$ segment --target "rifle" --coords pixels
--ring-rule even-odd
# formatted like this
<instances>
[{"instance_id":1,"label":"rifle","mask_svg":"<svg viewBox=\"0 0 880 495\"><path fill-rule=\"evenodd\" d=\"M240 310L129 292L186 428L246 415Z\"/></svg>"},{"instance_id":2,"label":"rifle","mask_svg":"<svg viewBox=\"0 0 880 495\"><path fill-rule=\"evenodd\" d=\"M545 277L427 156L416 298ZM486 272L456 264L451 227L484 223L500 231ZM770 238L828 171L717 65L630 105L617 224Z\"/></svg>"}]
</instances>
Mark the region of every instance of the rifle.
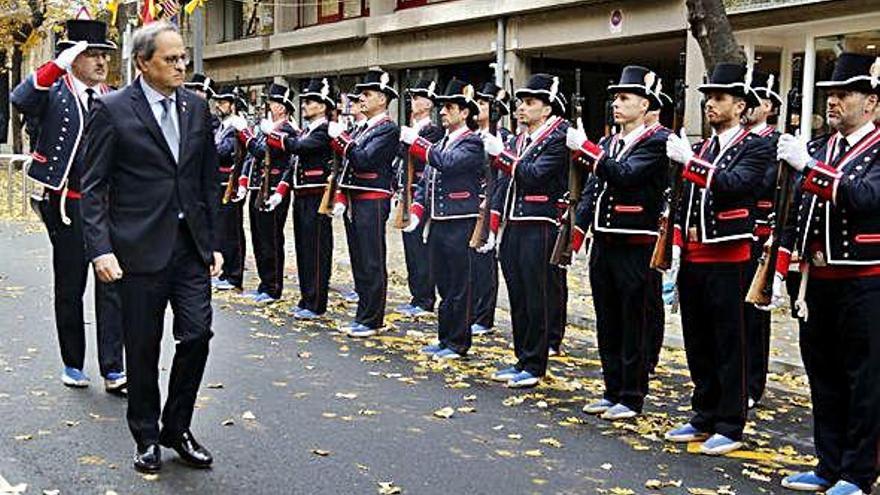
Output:
<instances>
[{"instance_id":1,"label":"rifle","mask_svg":"<svg viewBox=\"0 0 880 495\"><path fill-rule=\"evenodd\" d=\"M570 265L572 260L572 237L575 226L577 206L581 199L582 179L582 168L576 161L572 160L571 153L567 153L566 158L569 174L568 182L569 188L567 202L567 210L562 219L550 259L552 265L563 267ZM581 117L583 99L580 93L581 73L580 68L575 68L575 90L572 97L572 121L576 123Z\"/></svg>"},{"instance_id":2,"label":"rifle","mask_svg":"<svg viewBox=\"0 0 880 495\"><path fill-rule=\"evenodd\" d=\"M666 200L666 207L658 222L658 230L659 236L656 240L649 267L662 272L672 267L672 252L674 233L674 224L680 204L684 186L682 175L683 164L679 164L669 160L670 185L665 192ZM673 106L675 114L672 118L674 122L684 121L684 106L686 86L684 76L685 65L684 60L684 53L679 59L679 76L675 82L675 99Z\"/></svg>"},{"instance_id":3,"label":"rifle","mask_svg":"<svg viewBox=\"0 0 880 495\"><path fill-rule=\"evenodd\" d=\"M244 151L242 145L235 135L233 136L234 142L234 157L233 166L228 178L226 188L222 200L222 204L228 204L235 195L244 160ZM238 81L236 81L236 86L233 91L234 99L237 99L239 90ZM238 101L233 101L233 114L238 114Z\"/></svg>"},{"instance_id":4,"label":"rifle","mask_svg":"<svg viewBox=\"0 0 880 495\"><path fill-rule=\"evenodd\" d=\"M340 158L335 152L331 151L331 157L332 161L331 168L331 172L324 190L318 209L318 213L325 215L332 216L335 205L338 186L339 176L341 172ZM348 97L344 97L343 111L341 116L350 115L351 103Z\"/></svg>"},{"instance_id":5,"label":"rifle","mask_svg":"<svg viewBox=\"0 0 880 495\"><path fill-rule=\"evenodd\" d=\"M492 166L491 160L487 160L486 166L484 172L485 181L484 198L479 210L479 216L469 241L469 246L474 249L484 246L487 241L490 230L491 210L491 199L494 194L495 186L495 171ZM501 89L490 103L489 108L489 133L493 135L497 134L498 126L501 119L501 101L506 95L506 90Z\"/></svg>"},{"instance_id":6,"label":"rifle","mask_svg":"<svg viewBox=\"0 0 880 495\"><path fill-rule=\"evenodd\" d=\"M398 200L394 218L394 227L401 230L407 227L410 221L410 209L413 198L412 190L415 173L413 159L409 152L409 147L404 145L404 153L406 166L405 171L406 177L403 187L398 192ZM403 99L404 115L412 120L411 114L412 110L409 98ZM403 160L398 160L398 167L397 172L400 177L404 172L401 166ZM410 81L410 72L408 68L406 72L406 79Z\"/></svg>"},{"instance_id":7,"label":"rifle","mask_svg":"<svg viewBox=\"0 0 880 495\"><path fill-rule=\"evenodd\" d=\"M770 237L765 245L748 292L744 301L755 305L764 306L770 304L772 297L772 289L776 263L781 242L782 233L788 220L790 205L793 194L793 182L791 178L791 169L784 161L779 161L776 185L774 196L774 211L769 220L771 231ZM787 96L788 112L786 126L786 133L796 133L797 127L797 115L799 115L801 96L799 87L801 60L799 56L794 60L793 69L793 84Z\"/></svg>"},{"instance_id":8,"label":"rifle","mask_svg":"<svg viewBox=\"0 0 880 495\"><path fill-rule=\"evenodd\" d=\"M604 136L607 137L613 134L615 124L613 106L613 98L610 94L606 99L604 107ZM613 79L609 79L607 85L610 86L616 83Z\"/></svg>"}]
</instances>

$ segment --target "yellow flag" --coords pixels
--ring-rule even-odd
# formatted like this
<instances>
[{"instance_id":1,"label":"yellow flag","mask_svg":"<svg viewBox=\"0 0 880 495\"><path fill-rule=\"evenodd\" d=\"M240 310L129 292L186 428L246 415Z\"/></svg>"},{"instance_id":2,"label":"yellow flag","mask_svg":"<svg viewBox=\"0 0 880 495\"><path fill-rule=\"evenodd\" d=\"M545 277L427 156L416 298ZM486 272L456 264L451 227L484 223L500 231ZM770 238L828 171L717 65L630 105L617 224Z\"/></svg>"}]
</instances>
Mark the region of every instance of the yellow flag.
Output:
<instances>
[{"instance_id":1,"label":"yellow flag","mask_svg":"<svg viewBox=\"0 0 880 495\"><path fill-rule=\"evenodd\" d=\"M196 9L203 6L206 0L191 0L185 4L184 9L187 15L191 15Z\"/></svg>"},{"instance_id":2,"label":"yellow flag","mask_svg":"<svg viewBox=\"0 0 880 495\"><path fill-rule=\"evenodd\" d=\"M107 5L107 9L111 14L111 18L110 25L112 26L116 24L118 8L118 0L108 0Z\"/></svg>"}]
</instances>

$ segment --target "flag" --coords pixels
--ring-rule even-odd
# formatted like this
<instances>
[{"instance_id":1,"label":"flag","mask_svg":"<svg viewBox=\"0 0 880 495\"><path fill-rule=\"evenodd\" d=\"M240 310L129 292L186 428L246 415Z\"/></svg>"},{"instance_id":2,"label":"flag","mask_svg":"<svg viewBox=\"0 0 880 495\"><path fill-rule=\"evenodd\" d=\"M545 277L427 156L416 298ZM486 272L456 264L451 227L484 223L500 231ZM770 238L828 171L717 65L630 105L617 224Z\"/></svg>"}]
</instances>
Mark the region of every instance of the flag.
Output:
<instances>
[{"instance_id":1,"label":"flag","mask_svg":"<svg viewBox=\"0 0 880 495\"><path fill-rule=\"evenodd\" d=\"M146 25L153 22L157 19L158 10L156 5L154 4L154 0L144 0L140 15L142 25Z\"/></svg>"},{"instance_id":2,"label":"flag","mask_svg":"<svg viewBox=\"0 0 880 495\"><path fill-rule=\"evenodd\" d=\"M108 0L107 5L107 11L111 14L111 18L110 25L113 26L116 24L118 8L119 5L118 0Z\"/></svg>"},{"instance_id":3,"label":"flag","mask_svg":"<svg viewBox=\"0 0 880 495\"><path fill-rule=\"evenodd\" d=\"M180 6L177 0L159 0L159 3L162 8L163 18L170 19L178 15L180 11Z\"/></svg>"},{"instance_id":4,"label":"flag","mask_svg":"<svg viewBox=\"0 0 880 495\"><path fill-rule=\"evenodd\" d=\"M184 9L187 15L192 15L195 10L199 8L204 6L206 0L190 0L185 5Z\"/></svg>"}]
</instances>

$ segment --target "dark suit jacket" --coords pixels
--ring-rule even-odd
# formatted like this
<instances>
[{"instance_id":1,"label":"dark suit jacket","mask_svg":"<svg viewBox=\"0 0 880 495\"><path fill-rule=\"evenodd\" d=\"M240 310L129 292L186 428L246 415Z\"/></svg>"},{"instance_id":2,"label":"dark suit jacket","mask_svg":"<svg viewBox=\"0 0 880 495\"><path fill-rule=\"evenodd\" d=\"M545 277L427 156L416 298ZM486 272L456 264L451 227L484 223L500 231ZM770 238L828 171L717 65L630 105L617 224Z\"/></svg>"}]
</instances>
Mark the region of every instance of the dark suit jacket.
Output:
<instances>
[{"instance_id":1,"label":"dark suit jacket","mask_svg":"<svg viewBox=\"0 0 880 495\"><path fill-rule=\"evenodd\" d=\"M125 273L155 273L166 267L171 260L180 221L177 214L182 213L199 253L206 265L210 264L213 251L217 251L215 238L217 185L217 157L207 104L190 90L178 89L176 97L180 132L179 162L175 162L141 87L138 79L125 88L97 101L87 121L85 160L90 165L83 178L82 212L89 259L112 252L116 255Z\"/></svg>"}]
</instances>

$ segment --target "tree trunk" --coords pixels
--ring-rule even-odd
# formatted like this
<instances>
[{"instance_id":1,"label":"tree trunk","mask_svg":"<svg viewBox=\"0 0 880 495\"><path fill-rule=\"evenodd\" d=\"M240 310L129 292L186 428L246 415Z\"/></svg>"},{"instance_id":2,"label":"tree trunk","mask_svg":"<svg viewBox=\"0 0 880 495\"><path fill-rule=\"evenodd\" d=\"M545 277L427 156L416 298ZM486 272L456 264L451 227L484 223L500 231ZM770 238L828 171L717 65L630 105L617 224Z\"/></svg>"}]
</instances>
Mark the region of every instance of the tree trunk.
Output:
<instances>
[{"instance_id":1,"label":"tree trunk","mask_svg":"<svg viewBox=\"0 0 880 495\"><path fill-rule=\"evenodd\" d=\"M23 146L22 139L22 120L17 109L13 106L11 110L12 145L13 153L22 153ZM10 73L10 87L15 89L22 80L21 73L23 59L23 55L20 46L16 44L13 48Z\"/></svg>"},{"instance_id":2,"label":"tree trunk","mask_svg":"<svg viewBox=\"0 0 880 495\"><path fill-rule=\"evenodd\" d=\"M747 59L743 50L735 38L722 0L686 0L690 30L700 47L705 65L710 74L716 64L723 62L746 64Z\"/></svg>"},{"instance_id":3,"label":"tree trunk","mask_svg":"<svg viewBox=\"0 0 880 495\"><path fill-rule=\"evenodd\" d=\"M9 72L6 67L7 61L7 50L0 50L0 144L5 144L7 140L9 128L9 93L10 89L9 84Z\"/></svg>"}]
</instances>

